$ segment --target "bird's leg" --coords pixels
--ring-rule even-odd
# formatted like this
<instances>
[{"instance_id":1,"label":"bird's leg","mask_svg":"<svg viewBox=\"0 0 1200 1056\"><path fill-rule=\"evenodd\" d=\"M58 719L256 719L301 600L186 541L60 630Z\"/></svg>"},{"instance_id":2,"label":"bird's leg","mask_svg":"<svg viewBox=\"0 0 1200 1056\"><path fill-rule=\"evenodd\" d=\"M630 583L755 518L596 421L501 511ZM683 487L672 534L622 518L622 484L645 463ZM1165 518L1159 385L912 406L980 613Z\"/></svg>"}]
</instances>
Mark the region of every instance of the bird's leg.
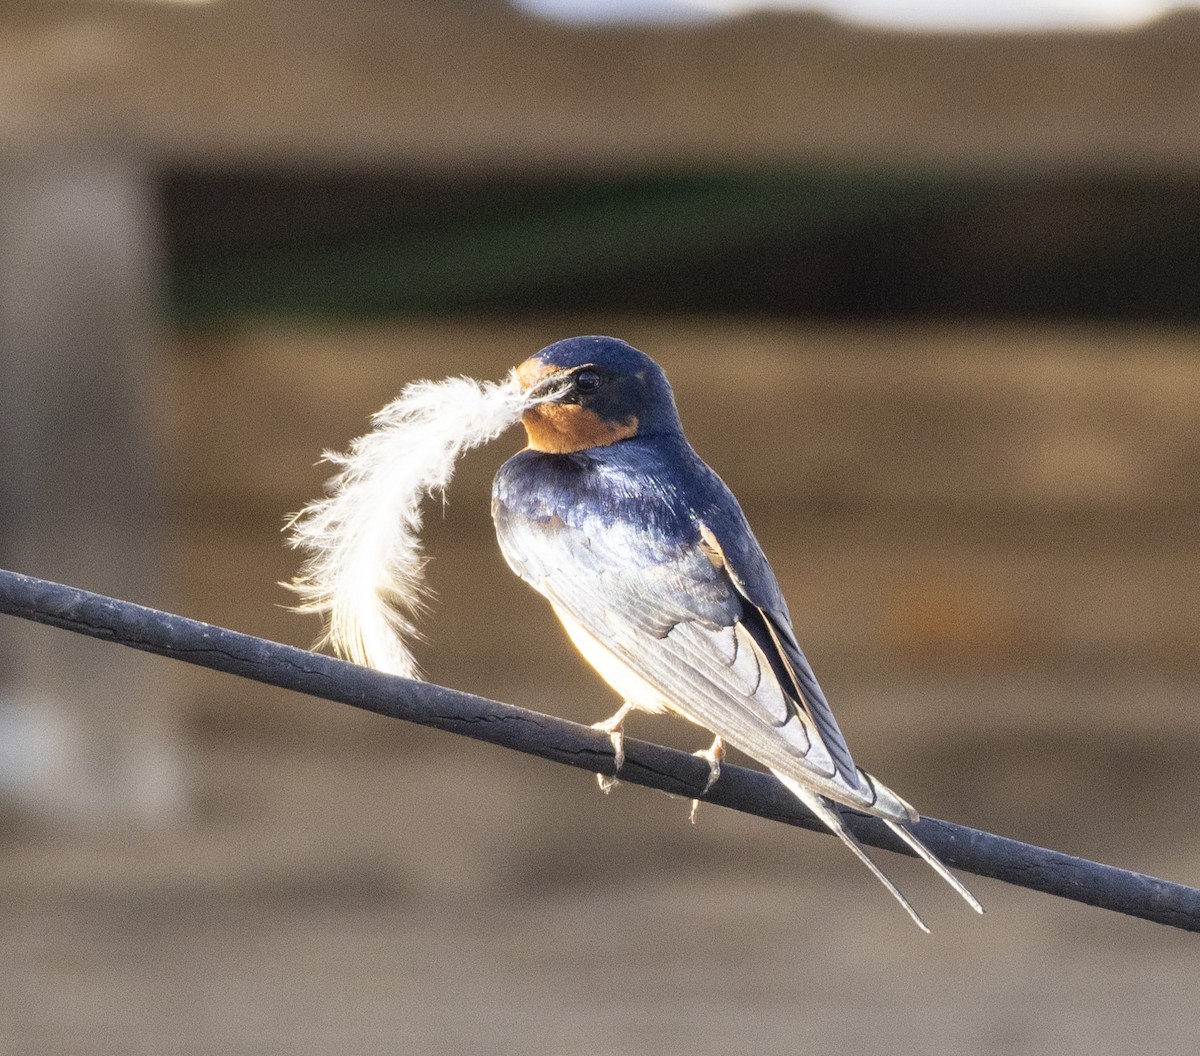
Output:
<instances>
[{"instance_id":1,"label":"bird's leg","mask_svg":"<svg viewBox=\"0 0 1200 1056\"><path fill-rule=\"evenodd\" d=\"M628 713L634 706L632 702L626 700L617 712L607 720L592 724L591 728L600 730L607 733L613 748L614 760L614 776L610 777L600 773L596 775L600 789L607 795L618 782L617 774L624 764L623 723Z\"/></svg>"},{"instance_id":2,"label":"bird's leg","mask_svg":"<svg viewBox=\"0 0 1200 1056\"><path fill-rule=\"evenodd\" d=\"M709 749L691 753L705 760L709 763L710 772L701 795L707 794L719 777L721 768L721 763L725 754L722 738L717 736ZM700 803L698 798L693 800L689 819L695 825L696 814Z\"/></svg>"}]
</instances>

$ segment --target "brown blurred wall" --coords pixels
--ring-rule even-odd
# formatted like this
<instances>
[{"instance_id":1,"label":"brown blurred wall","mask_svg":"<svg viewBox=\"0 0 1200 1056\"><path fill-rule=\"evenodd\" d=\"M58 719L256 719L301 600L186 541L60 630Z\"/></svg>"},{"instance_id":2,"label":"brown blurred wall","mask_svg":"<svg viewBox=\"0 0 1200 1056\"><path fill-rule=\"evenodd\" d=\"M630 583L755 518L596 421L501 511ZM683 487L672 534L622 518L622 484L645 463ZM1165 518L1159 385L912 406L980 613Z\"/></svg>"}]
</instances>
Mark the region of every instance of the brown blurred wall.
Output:
<instances>
[{"instance_id":1,"label":"brown blurred wall","mask_svg":"<svg viewBox=\"0 0 1200 1056\"><path fill-rule=\"evenodd\" d=\"M48 137L115 137L152 158L210 164L240 161L372 162L428 168L496 166L618 168L656 163L811 161L943 167L1193 172L1200 159L1200 15L1185 11L1133 32L982 35L898 33L850 27L810 13L766 13L690 27L569 28L523 16L505 5L386 0L331 5L314 0L229 0L208 4L107 4L13 0L0 6L0 148L34 148Z\"/></svg>"}]
</instances>

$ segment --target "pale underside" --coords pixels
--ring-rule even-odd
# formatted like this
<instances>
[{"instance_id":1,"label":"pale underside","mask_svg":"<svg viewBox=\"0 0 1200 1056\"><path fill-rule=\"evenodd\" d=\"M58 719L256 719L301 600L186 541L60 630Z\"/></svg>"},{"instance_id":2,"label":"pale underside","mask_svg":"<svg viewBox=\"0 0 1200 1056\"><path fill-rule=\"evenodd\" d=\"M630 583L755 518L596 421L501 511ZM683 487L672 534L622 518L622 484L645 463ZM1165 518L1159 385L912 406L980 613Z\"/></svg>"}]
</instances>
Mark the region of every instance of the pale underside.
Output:
<instances>
[{"instance_id":1,"label":"pale underside","mask_svg":"<svg viewBox=\"0 0 1200 1056\"><path fill-rule=\"evenodd\" d=\"M710 628L691 621L676 623L662 639L639 631L623 618L610 612L592 612L592 622L602 622L607 633L604 643L562 604L549 584L534 584L547 597L578 651L623 700L648 713L669 712L702 727L782 776L843 804L898 821L909 821L912 809L868 778L857 789L850 787L840 775L817 730L786 696L765 656L743 624ZM692 681L695 693L671 693L662 687Z\"/></svg>"}]
</instances>

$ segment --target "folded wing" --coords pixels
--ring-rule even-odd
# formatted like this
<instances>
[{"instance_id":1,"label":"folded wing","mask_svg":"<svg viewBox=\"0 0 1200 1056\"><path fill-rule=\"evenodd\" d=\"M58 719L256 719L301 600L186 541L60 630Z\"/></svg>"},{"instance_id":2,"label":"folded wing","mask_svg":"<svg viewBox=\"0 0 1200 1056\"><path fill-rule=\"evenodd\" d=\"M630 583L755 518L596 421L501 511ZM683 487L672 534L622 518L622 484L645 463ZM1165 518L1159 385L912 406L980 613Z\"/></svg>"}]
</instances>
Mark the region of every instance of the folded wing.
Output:
<instances>
[{"instance_id":1,"label":"folded wing","mask_svg":"<svg viewBox=\"0 0 1200 1056\"><path fill-rule=\"evenodd\" d=\"M750 568L750 578L733 566L714 533L706 528L694 543L684 544L641 531L635 538L623 533L585 532L562 523L498 517L497 524L502 551L515 571L550 600L560 615L572 622L657 691L674 712L707 729L765 765L838 802L886 817L907 821L909 816L890 796L878 796L875 784L857 771L822 693L794 638L781 597L775 609L755 601L753 579L762 580L763 570ZM772 600L759 584L756 591L768 603Z\"/></svg>"}]
</instances>

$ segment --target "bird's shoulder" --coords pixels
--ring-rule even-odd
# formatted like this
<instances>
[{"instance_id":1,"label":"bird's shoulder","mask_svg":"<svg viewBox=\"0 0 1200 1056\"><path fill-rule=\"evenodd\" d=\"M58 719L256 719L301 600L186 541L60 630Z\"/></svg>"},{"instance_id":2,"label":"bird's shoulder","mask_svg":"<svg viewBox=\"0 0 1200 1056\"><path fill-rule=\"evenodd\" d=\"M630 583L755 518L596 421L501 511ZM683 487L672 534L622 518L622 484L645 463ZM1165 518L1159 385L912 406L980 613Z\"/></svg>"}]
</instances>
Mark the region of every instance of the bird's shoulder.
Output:
<instances>
[{"instance_id":1,"label":"bird's shoulder","mask_svg":"<svg viewBox=\"0 0 1200 1056\"><path fill-rule=\"evenodd\" d=\"M734 592L786 622L790 620L777 580L736 498L717 473L680 437L628 442L562 456L525 449L508 460L497 474L493 491L493 514L502 549L519 573L534 581L538 566L555 559L552 551L568 551L593 569L607 558L619 560L622 569L673 567L673 582L684 591L694 582L722 581Z\"/></svg>"},{"instance_id":2,"label":"bird's shoulder","mask_svg":"<svg viewBox=\"0 0 1200 1056\"><path fill-rule=\"evenodd\" d=\"M740 609L727 578L701 550L701 516L714 505L710 484L699 460L685 445L624 442L604 449L553 456L525 450L508 460L497 475L493 493L493 515L502 552L515 572L543 592L557 583L558 589L584 591L594 579L611 595L654 597L665 618L734 621Z\"/></svg>"},{"instance_id":3,"label":"bird's shoulder","mask_svg":"<svg viewBox=\"0 0 1200 1056\"><path fill-rule=\"evenodd\" d=\"M553 454L526 449L511 457L498 471L493 486L493 510L502 516L536 522L552 522L585 532L621 524L642 526L647 532L690 539L697 537L693 513L705 481L697 477L693 461L700 462L685 442L675 443L663 438L637 438L609 446L565 454Z\"/></svg>"}]
</instances>

